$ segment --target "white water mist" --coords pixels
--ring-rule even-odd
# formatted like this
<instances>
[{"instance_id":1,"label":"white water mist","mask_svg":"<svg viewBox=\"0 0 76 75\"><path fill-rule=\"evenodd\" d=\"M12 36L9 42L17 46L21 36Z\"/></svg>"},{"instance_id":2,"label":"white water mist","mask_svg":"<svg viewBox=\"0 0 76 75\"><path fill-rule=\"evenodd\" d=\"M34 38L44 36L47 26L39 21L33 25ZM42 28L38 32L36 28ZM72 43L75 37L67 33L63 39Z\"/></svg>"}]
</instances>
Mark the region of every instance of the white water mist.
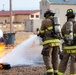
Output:
<instances>
[{"instance_id":1,"label":"white water mist","mask_svg":"<svg viewBox=\"0 0 76 75\"><path fill-rule=\"evenodd\" d=\"M36 60L39 58L41 58L41 54L42 46L40 48L39 46L33 47L33 44L36 43L37 37L38 39L37 35L33 35L31 36L26 40L13 49L13 50L2 58L1 58L0 62L4 63L8 63L12 66L10 67L21 65L31 65L35 63L35 59Z\"/></svg>"}]
</instances>

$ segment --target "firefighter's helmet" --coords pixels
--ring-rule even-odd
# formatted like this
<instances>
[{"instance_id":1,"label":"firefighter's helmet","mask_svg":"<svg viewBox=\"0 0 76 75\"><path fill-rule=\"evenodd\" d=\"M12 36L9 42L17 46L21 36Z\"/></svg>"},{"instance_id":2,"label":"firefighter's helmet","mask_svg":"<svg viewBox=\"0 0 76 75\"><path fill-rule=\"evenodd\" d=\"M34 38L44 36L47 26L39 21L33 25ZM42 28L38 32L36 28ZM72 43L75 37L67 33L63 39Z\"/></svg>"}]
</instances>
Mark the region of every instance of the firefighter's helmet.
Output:
<instances>
[{"instance_id":1,"label":"firefighter's helmet","mask_svg":"<svg viewBox=\"0 0 76 75\"><path fill-rule=\"evenodd\" d=\"M52 16L56 15L55 14L53 11L48 9L44 14L44 18L45 17L49 14L49 17L51 15Z\"/></svg>"},{"instance_id":2,"label":"firefighter's helmet","mask_svg":"<svg viewBox=\"0 0 76 75\"><path fill-rule=\"evenodd\" d=\"M72 9L68 9L66 15L66 16L70 16L75 15L74 11Z\"/></svg>"}]
</instances>

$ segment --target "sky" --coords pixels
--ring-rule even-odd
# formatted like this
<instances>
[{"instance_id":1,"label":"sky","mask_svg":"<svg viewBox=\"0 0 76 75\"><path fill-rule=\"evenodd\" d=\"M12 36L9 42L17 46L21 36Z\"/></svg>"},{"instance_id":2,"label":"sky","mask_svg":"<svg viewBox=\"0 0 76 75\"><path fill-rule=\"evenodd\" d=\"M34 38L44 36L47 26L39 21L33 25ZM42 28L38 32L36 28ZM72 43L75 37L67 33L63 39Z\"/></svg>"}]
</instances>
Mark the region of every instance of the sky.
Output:
<instances>
[{"instance_id":1,"label":"sky","mask_svg":"<svg viewBox=\"0 0 76 75\"><path fill-rule=\"evenodd\" d=\"M12 10L39 10L40 8L39 2L42 0L12 0ZM10 0L0 0L0 11L3 10L9 10L10 8Z\"/></svg>"}]
</instances>

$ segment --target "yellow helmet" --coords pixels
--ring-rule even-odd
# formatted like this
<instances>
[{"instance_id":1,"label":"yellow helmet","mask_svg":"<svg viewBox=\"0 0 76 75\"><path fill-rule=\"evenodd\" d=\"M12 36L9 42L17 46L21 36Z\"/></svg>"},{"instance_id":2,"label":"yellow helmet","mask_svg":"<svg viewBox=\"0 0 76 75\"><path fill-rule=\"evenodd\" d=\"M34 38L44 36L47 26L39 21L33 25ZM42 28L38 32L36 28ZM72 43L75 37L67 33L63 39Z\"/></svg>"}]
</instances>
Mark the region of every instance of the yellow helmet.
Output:
<instances>
[{"instance_id":1,"label":"yellow helmet","mask_svg":"<svg viewBox=\"0 0 76 75\"><path fill-rule=\"evenodd\" d=\"M73 10L72 9L68 9L67 12L68 13L73 13Z\"/></svg>"},{"instance_id":2,"label":"yellow helmet","mask_svg":"<svg viewBox=\"0 0 76 75\"><path fill-rule=\"evenodd\" d=\"M70 16L75 15L74 11L72 9L68 9L66 15L66 16Z\"/></svg>"}]
</instances>

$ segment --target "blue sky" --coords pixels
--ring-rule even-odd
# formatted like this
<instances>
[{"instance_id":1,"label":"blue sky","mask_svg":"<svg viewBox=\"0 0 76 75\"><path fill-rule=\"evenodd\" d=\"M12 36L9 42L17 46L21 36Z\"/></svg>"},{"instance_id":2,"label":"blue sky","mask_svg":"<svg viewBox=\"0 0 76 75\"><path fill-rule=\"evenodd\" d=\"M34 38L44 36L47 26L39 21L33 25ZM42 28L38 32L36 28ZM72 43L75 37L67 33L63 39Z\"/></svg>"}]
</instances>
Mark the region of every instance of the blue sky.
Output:
<instances>
[{"instance_id":1,"label":"blue sky","mask_svg":"<svg viewBox=\"0 0 76 75\"><path fill-rule=\"evenodd\" d=\"M40 9L39 6L40 8L39 3L39 2L42 0L12 0L12 10L35 10ZM6 10L9 10L10 2L9 1L11 0L0 0L0 10L4 10L2 9Z\"/></svg>"}]
</instances>

